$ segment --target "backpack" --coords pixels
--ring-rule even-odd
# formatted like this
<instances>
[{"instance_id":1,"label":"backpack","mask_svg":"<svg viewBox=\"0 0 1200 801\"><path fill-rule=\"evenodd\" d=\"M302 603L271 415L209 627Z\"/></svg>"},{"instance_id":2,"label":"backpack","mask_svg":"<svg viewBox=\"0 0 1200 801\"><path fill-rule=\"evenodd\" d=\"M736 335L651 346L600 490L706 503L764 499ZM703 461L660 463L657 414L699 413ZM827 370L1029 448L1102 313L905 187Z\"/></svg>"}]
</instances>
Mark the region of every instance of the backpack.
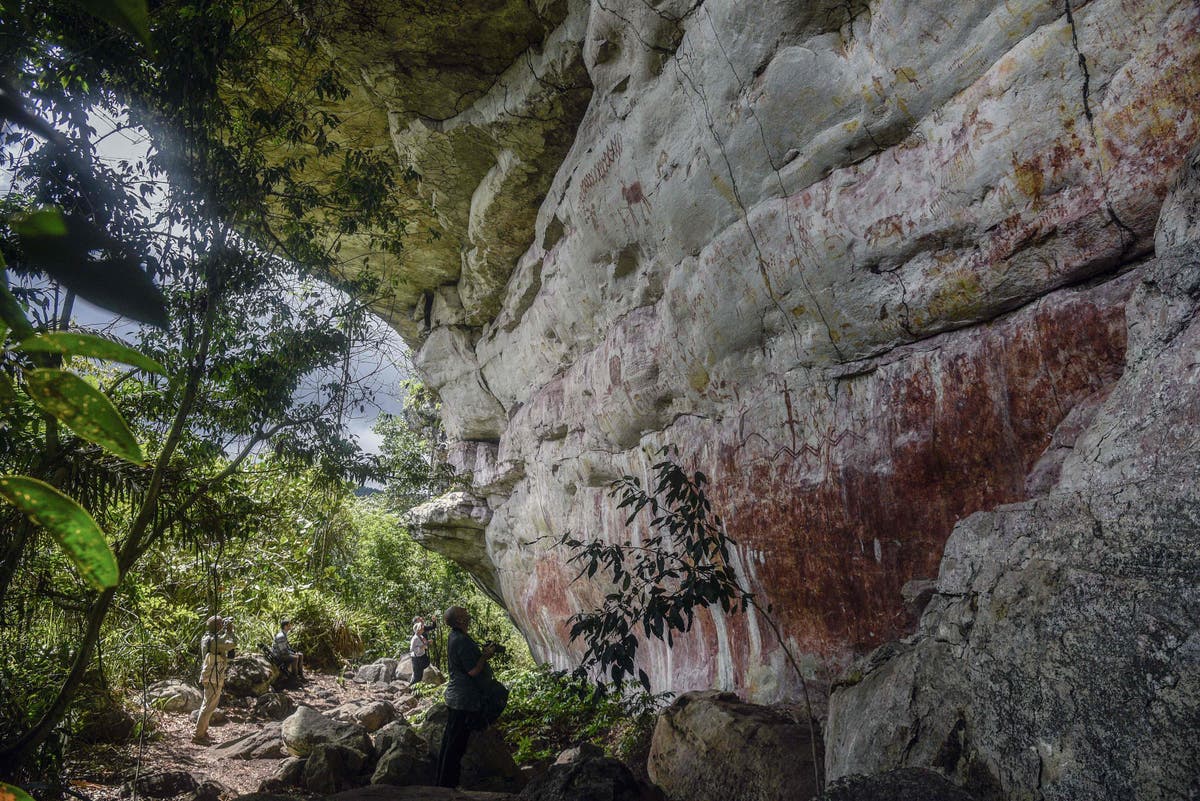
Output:
<instances>
[{"instance_id":1,"label":"backpack","mask_svg":"<svg viewBox=\"0 0 1200 801\"><path fill-rule=\"evenodd\" d=\"M479 713L481 720L481 729L486 728L499 719L506 707L509 696L508 687L490 675L485 679L478 682L479 688L483 696L483 702Z\"/></svg>"}]
</instances>

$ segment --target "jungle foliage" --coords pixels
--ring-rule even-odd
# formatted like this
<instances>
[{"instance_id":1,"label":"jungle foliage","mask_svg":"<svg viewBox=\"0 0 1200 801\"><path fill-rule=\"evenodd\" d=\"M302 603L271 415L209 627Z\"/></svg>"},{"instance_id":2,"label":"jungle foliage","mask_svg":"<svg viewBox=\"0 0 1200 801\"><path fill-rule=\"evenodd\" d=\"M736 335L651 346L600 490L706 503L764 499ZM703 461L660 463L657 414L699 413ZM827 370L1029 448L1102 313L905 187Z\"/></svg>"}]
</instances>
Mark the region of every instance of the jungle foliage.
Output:
<instances>
[{"instance_id":1,"label":"jungle foliage","mask_svg":"<svg viewBox=\"0 0 1200 801\"><path fill-rule=\"evenodd\" d=\"M140 0L14 1L0 8L0 155L8 191L0 202L0 320L0 494L9 502L0 511L0 776L54 768L82 686L108 686L108 665L130 668L120 649L141 649L138 671L149 674L153 653L187 653L166 637L189 629L185 622L235 601L222 579L224 549L265 536L261 522L298 513L277 495L280 485L295 480L329 505L378 466L361 455L346 429L347 411L369 402L369 389L348 378L355 351L376 345L382 328L367 311L380 289L339 256L345 237L366 238L377 251L398 250L403 221L387 201L401 177L381 155L341 143L339 118L326 108L349 91L319 54L314 32L299 30L291 10L276 4L180 0L155 4L153 16ZM77 298L87 299L141 325L123 325L118 338L80 329L74 322ZM321 579L327 558L336 534L323 525L303 542L305 568ZM144 152L121 160L104 157L104 139L128 133L144 142ZM273 45L286 45L297 62L318 65L311 72L280 68ZM208 575L202 594L180 561L189 551ZM330 175L314 176L308 164L317 155L341 165ZM295 552L277 554L283 571Z\"/></svg>"}]
</instances>

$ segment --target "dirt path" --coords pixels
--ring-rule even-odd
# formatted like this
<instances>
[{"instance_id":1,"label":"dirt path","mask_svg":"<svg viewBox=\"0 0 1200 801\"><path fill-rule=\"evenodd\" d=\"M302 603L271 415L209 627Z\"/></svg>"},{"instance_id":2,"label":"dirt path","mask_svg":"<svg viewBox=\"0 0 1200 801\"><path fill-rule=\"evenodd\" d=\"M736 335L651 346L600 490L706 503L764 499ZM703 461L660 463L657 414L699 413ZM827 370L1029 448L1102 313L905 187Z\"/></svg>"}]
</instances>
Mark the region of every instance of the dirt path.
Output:
<instances>
[{"instance_id":1,"label":"dirt path","mask_svg":"<svg viewBox=\"0 0 1200 801\"><path fill-rule=\"evenodd\" d=\"M170 771L188 771L199 781L214 780L238 794L255 792L262 780L272 774L281 760L275 759L246 760L222 758L213 753L216 746L262 728L269 721L252 717L253 699L222 698L221 709L228 719L223 725L210 725L211 744L202 746L191 741L194 726L188 713L169 713L151 709L147 714L150 731L145 738L118 746L109 745L89 747L78 752L68 760L65 773L70 787L88 799L106 801L120 797L122 787L135 777ZM310 681L299 688L284 691L296 705L305 705L324 711L348 702L381 697L377 688L342 680L338 676L310 673ZM387 699L396 695L393 689Z\"/></svg>"}]
</instances>

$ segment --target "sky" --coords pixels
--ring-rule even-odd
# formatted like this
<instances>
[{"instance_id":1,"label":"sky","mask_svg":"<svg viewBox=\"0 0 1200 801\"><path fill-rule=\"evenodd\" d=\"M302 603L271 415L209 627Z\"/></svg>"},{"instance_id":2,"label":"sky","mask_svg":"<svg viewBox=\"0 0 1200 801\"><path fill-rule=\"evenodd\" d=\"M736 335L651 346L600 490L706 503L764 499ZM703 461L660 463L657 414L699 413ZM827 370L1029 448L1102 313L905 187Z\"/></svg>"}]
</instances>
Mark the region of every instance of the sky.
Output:
<instances>
[{"instance_id":1,"label":"sky","mask_svg":"<svg viewBox=\"0 0 1200 801\"><path fill-rule=\"evenodd\" d=\"M365 452L378 453L382 439L371 430L380 413L397 413L402 410L405 391L401 383L414 375L409 349L397 333L379 318L375 318L378 325L375 339L381 341L381 347L360 350L351 355L351 379L365 382L374 393L374 402L348 412L348 428ZM135 164L146 157L149 139L143 131L124 129L120 122L102 111L97 111L91 115L91 125L96 131L97 150L101 159L114 164L123 160ZM111 336L131 341L136 337L139 325L78 298L74 304L73 322L78 326L102 331ZM0 174L0 192L11 187L11 175ZM340 291L324 283L323 288L333 299ZM159 191L148 198L153 205L156 197L161 201L162 195Z\"/></svg>"}]
</instances>

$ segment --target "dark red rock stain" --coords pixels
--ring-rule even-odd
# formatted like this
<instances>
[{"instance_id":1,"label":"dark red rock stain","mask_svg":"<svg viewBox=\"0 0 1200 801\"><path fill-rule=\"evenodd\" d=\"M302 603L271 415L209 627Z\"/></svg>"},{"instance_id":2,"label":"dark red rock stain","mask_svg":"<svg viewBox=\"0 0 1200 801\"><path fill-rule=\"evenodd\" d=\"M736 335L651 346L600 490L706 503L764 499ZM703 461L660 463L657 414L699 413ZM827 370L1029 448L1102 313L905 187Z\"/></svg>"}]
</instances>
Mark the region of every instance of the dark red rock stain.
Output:
<instances>
[{"instance_id":1,"label":"dark red rock stain","mask_svg":"<svg viewBox=\"0 0 1200 801\"><path fill-rule=\"evenodd\" d=\"M838 661L901 635L915 623L903 606L900 589L909 579L936 576L943 547L955 523L971 513L1023 499L1026 476L1044 450L1056 426L1076 403L1111 385L1122 373L1125 349L1124 296L1114 297L1073 295L1001 323L951 335L940 350L914 353L859 380L871 385L842 392L834 419L867 421L867 427L820 450L824 480L813 486L801 454L751 460L738 442L722 443L718 466L713 475L714 499L727 513L730 532L743 546L767 554L766 563L758 567L759 591L803 650ZM746 656L735 644L735 664Z\"/></svg>"}]
</instances>

